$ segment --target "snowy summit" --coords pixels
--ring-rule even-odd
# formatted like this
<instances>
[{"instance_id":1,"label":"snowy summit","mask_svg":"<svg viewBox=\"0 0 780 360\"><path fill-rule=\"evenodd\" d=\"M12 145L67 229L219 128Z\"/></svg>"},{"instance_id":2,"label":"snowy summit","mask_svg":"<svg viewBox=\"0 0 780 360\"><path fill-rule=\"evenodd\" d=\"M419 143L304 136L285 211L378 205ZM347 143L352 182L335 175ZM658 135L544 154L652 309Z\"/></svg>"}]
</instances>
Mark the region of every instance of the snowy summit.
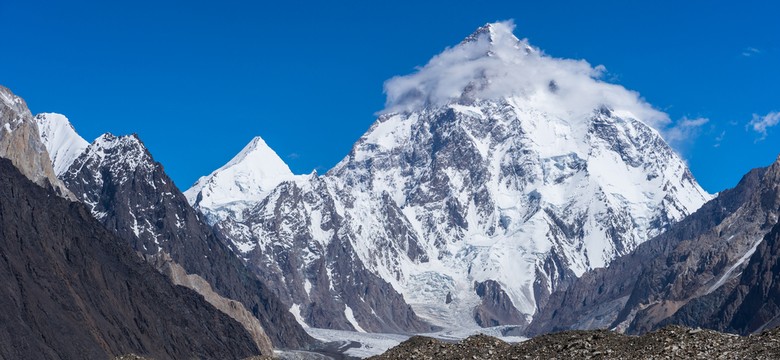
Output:
<instances>
[{"instance_id":1,"label":"snowy summit","mask_svg":"<svg viewBox=\"0 0 780 360\"><path fill-rule=\"evenodd\" d=\"M184 192L190 204L199 209L206 215L208 221L212 223L229 215L240 216L242 210L250 204L258 202L262 199L278 184L295 177L288 166L265 142L261 137L257 136L253 139L233 158L228 163L206 176L200 178L191 188Z\"/></svg>"},{"instance_id":2,"label":"snowy summit","mask_svg":"<svg viewBox=\"0 0 780 360\"><path fill-rule=\"evenodd\" d=\"M53 113L42 113L34 116L38 127L40 138L46 147L52 162L56 176L61 176L87 147L90 144L78 134L73 127L70 122L64 115Z\"/></svg>"}]
</instances>

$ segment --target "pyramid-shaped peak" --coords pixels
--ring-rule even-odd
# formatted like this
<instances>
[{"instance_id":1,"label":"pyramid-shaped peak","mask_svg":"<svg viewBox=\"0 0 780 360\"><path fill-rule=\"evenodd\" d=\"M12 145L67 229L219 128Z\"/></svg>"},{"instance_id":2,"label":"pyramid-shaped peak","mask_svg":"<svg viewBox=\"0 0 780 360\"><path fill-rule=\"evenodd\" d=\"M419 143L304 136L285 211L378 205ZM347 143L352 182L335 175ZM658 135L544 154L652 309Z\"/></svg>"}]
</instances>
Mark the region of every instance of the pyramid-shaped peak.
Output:
<instances>
[{"instance_id":1,"label":"pyramid-shaped peak","mask_svg":"<svg viewBox=\"0 0 780 360\"><path fill-rule=\"evenodd\" d=\"M279 183L294 178L294 175L288 166L278 155L261 137L257 136L250 141L243 149L226 164L207 176L202 177L189 189L184 193L190 203L196 206L200 206L206 213L207 209L230 208L230 211L239 211L244 208L246 204L259 201ZM215 220L213 214L206 214L210 222Z\"/></svg>"},{"instance_id":2,"label":"pyramid-shaped peak","mask_svg":"<svg viewBox=\"0 0 780 360\"><path fill-rule=\"evenodd\" d=\"M232 159L222 168L231 167L244 162L249 161L254 168L261 168L273 173L282 174L292 173L287 165L269 145L260 136L256 136Z\"/></svg>"},{"instance_id":3,"label":"pyramid-shaped peak","mask_svg":"<svg viewBox=\"0 0 780 360\"><path fill-rule=\"evenodd\" d=\"M461 44L473 42L478 42L479 40L484 38L492 44L498 41L508 40L516 43L520 41L513 33L515 26L512 20L498 22L488 23L480 27L462 41Z\"/></svg>"}]
</instances>

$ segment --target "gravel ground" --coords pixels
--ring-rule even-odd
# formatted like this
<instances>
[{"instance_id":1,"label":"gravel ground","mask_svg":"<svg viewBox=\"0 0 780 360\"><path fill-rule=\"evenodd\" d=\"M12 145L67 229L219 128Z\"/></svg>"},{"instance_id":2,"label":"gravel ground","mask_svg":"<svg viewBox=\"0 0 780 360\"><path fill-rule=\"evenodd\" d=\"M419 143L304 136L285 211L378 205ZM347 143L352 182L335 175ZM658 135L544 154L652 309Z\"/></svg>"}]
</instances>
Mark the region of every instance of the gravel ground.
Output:
<instances>
[{"instance_id":1,"label":"gravel ground","mask_svg":"<svg viewBox=\"0 0 780 360\"><path fill-rule=\"evenodd\" d=\"M641 336L628 336L604 330L584 331L570 331L540 336L518 344L510 344L495 338L483 335L472 336L458 343L449 343L427 337L415 336L382 354L371 358L377 360L404 359L780 359L780 330L776 329L759 334L744 337L707 330L670 326L658 331Z\"/></svg>"}]
</instances>

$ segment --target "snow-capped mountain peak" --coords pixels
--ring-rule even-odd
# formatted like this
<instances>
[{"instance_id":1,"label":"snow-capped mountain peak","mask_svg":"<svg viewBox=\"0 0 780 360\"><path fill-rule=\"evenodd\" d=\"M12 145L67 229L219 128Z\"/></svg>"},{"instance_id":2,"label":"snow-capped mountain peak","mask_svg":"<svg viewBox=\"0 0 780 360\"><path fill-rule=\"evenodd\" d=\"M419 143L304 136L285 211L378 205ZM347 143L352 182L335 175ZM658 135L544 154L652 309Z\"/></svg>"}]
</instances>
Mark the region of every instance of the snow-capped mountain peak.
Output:
<instances>
[{"instance_id":1,"label":"snow-capped mountain peak","mask_svg":"<svg viewBox=\"0 0 780 360\"><path fill-rule=\"evenodd\" d=\"M55 113L42 113L35 116L40 136L49 153L54 169L56 175L61 176L69 167L73 162L87 147L90 144L77 133L68 119L63 115Z\"/></svg>"},{"instance_id":2,"label":"snow-capped mountain peak","mask_svg":"<svg viewBox=\"0 0 780 360\"><path fill-rule=\"evenodd\" d=\"M435 56L415 73L391 78L384 86L387 95L386 106L382 113L411 112L454 103L469 105L479 100L497 100L513 98L518 102L531 104L535 108L557 117L575 121L589 118L594 109L605 106L618 112L629 114L656 128L661 128L669 123L668 115L655 109L639 97L637 93L600 80L605 70L603 66L593 66L586 61L557 58L545 54L528 43L526 39L520 40L513 34L514 24L510 21L485 25L456 46L450 48Z\"/></svg>"},{"instance_id":3,"label":"snow-capped mountain peak","mask_svg":"<svg viewBox=\"0 0 780 360\"><path fill-rule=\"evenodd\" d=\"M580 60L553 58L514 36L511 21L486 25L457 45L442 52L413 74L393 78L386 82L387 107L346 158L309 187L293 182L282 183L269 195L220 220L217 225L262 276L279 279L279 291L285 292L310 326L321 322L322 298L333 293L353 310L363 303L372 307L356 310L356 321L364 328L385 304L378 298L350 299L354 288L367 288L354 282L368 272L387 282L422 318L440 326L484 326L526 323L545 302L550 294L590 269L604 266L691 213L711 198L693 179L684 161L664 142L656 128L668 123L668 116L642 100L636 92L598 80L604 69ZM220 180L229 189L233 177ZM321 284L320 292L311 292L312 284ZM328 255L327 249L340 250L337 256ZM356 269L354 274L333 269ZM200 206L208 216L209 206Z\"/></svg>"},{"instance_id":4,"label":"snow-capped mountain peak","mask_svg":"<svg viewBox=\"0 0 780 360\"><path fill-rule=\"evenodd\" d=\"M514 24L510 21L489 23L479 28L470 35L465 38L461 43L462 44L470 42L476 42L480 41L480 38L485 37L488 42L492 44L501 41L511 41L516 44L520 43L520 41L513 33Z\"/></svg>"},{"instance_id":5,"label":"snow-capped mountain peak","mask_svg":"<svg viewBox=\"0 0 780 360\"><path fill-rule=\"evenodd\" d=\"M193 206L202 210L210 223L223 218L229 214L237 215L251 203L255 203L263 199L275 186L284 181L293 179L294 175L285 162L266 143L261 137L257 136L250 141L241 151L226 164L207 176L202 177L189 189L184 193L188 200Z\"/></svg>"}]
</instances>

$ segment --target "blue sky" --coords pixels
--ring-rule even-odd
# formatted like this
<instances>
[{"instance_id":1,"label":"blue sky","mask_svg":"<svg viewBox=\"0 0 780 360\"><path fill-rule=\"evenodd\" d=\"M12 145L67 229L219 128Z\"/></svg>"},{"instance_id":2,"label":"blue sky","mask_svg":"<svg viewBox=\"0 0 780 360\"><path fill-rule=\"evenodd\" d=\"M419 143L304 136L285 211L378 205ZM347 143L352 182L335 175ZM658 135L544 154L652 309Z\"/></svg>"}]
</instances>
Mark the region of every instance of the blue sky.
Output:
<instances>
[{"instance_id":1,"label":"blue sky","mask_svg":"<svg viewBox=\"0 0 780 360\"><path fill-rule=\"evenodd\" d=\"M33 112L58 112L67 115L81 135L90 140L107 131L117 134L137 133L183 191L197 179L225 163L256 135L262 136L297 173L325 172L347 154L384 105L383 82L393 76L407 74L487 22L514 18L517 34L554 57L581 59L607 67L606 79L638 92L650 103L669 114L673 120L688 119L689 123L676 145L703 186L712 193L734 185L751 168L770 164L780 153L780 116L771 115L780 110L780 29L776 19L780 6L768 2L657 1L642 3L619 1L443 1L343 2L133 1L25 1L0 1L3 32L0 56L0 83L26 99Z\"/></svg>"}]
</instances>

